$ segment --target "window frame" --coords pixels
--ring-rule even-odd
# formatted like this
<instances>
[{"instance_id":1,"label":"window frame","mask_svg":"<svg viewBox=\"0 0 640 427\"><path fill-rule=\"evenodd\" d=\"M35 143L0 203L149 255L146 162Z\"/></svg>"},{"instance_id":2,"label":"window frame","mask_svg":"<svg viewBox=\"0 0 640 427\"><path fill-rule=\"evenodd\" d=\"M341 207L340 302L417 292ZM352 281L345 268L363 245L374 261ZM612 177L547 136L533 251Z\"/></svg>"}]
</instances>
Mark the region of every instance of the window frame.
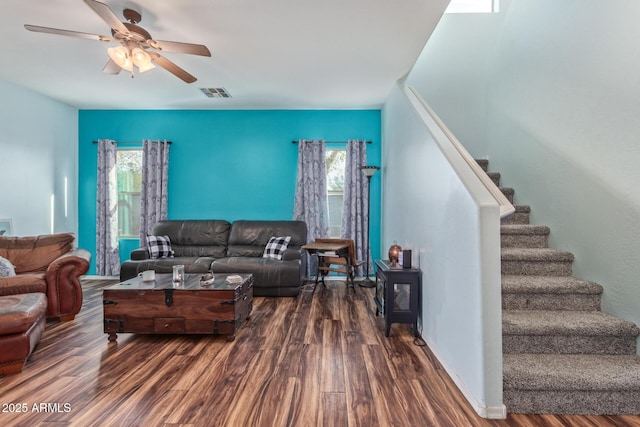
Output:
<instances>
[{"instance_id":1,"label":"window frame","mask_svg":"<svg viewBox=\"0 0 640 427\"><path fill-rule=\"evenodd\" d=\"M330 238L341 238L342 215L343 211L344 197L344 184L342 190L338 191L329 189L328 181L329 175L329 170L330 169L326 168L327 192L327 202L328 214L329 220ZM342 195L342 204L340 207L340 213L339 224L337 227L337 235L332 234L332 229L336 228L334 223L334 227L331 226L332 222L331 210L329 206L329 196L335 196L338 195ZM326 147L325 152L325 166L327 166L326 162L329 157L329 152L336 152L334 151L344 152L344 157L345 163L346 161L346 147ZM343 182L344 180L344 175L347 169L343 169L342 173L343 175Z\"/></svg>"},{"instance_id":2,"label":"window frame","mask_svg":"<svg viewBox=\"0 0 640 427\"><path fill-rule=\"evenodd\" d=\"M117 183L118 209L118 239L130 239L139 238L139 234L123 234L120 225L120 217L121 213L120 204L121 195L125 195L131 197L137 195L139 200L141 199L141 182L140 185L140 191L120 191L120 186L118 181ZM118 147L117 150L118 154L121 152L130 151L136 151L140 153L140 178L142 178L142 161L143 151L142 147ZM139 215L135 220L137 223L137 227L129 227L130 230L135 228L140 229L140 220ZM118 164L119 156L117 155L116 168L117 170ZM118 180L118 170L116 173L116 179Z\"/></svg>"},{"instance_id":3,"label":"window frame","mask_svg":"<svg viewBox=\"0 0 640 427\"><path fill-rule=\"evenodd\" d=\"M445 11L445 14L476 14L499 13L499 0L471 0L479 3L480 2L491 3L490 11L482 10L481 11L475 10L465 10L463 9L455 10L462 7L462 3L469 3L462 0L451 0Z\"/></svg>"}]
</instances>

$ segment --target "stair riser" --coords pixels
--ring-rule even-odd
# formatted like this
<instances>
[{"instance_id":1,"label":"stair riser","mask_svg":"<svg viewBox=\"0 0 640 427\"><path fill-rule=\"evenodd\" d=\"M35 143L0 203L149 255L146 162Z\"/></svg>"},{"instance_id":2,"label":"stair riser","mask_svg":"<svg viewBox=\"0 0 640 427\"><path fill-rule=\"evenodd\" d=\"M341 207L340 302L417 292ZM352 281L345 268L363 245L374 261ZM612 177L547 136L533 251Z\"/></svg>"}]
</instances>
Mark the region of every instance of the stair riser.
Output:
<instances>
[{"instance_id":1,"label":"stair riser","mask_svg":"<svg viewBox=\"0 0 640 427\"><path fill-rule=\"evenodd\" d=\"M502 260L501 265L501 270L502 274L522 275L534 275L538 276L542 275L557 276L570 276L572 273L572 262L550 262L528 261L508 261Z\"/></svg>"},{"instance_id":2,"label":"stair riser","mask_svg":"<svg viewBox=\"0 0 640 427\"><path fill-rule=\"evenodd\" d=\"M561 310L584 311L595 311L600 310L601 299L601 295L581 294L510 294L502 292L502 308L506 310L519 310L523 309L538 310Z\"/></svg>"},{"instance_id":3,"label":"stair riser","mask_svg":"<svg viewBox=\"0 0 640 427\"><path fill-rule=\"evenodd\" d=\"M613 415L628 414L640 414L640 390L620 391L587 391L523 390L504 390L504 402L508 413L541 413L564 414L609 414Z\"/></svg>"},{"instance_id":4,"label":"stair riser","mask_svg":"<svg viewBox=\"0 0 640 427\"><path fill-rule=\"evenodd\" d=\"M504 224L529 224L530 222L530 214L528 213L515 213L507 217L503 218L502 217L501 223Z\"/></svg>"},{"instance_id":5,"label":"stair riser","mask_svg":"<svg viewBox=\"0 0 640 427\"><path fill-rule=\"evenodd\" d=\"M548 235L535 235L513 234L508 235L501 235L501 247L508 247L531 248L548 248Z\"/></svg>"},{"instance_id":6,"label":"stair riser","mask_svg":"<svg viewBox=\"0 0 640 427\"><path fill-rule=\"evenodd\" d=\"M636 351L636 336L579 336L573 335L569 336L565 335L503 335L503 353L555 354L584 354L633 355Z\"/></svg>"}]
</instances>

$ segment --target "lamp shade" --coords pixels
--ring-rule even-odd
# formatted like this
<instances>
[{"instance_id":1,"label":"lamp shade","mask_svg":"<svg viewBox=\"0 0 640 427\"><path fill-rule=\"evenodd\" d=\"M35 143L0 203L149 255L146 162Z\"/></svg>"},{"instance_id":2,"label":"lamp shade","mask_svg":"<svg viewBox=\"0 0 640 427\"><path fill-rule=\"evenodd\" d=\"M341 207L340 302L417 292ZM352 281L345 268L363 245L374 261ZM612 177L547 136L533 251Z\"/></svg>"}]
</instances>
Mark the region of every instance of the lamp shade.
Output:
<instances>
[{"instance_id":1,"label":"lamp shade","mask_svg":"<svg viewBox=\"0 0 640 427\"><path fill-rule=\"evenodd\" d=\"M108 48L107 51L110 58L119 66L123 69L132 73L133 69L133 64L130 57L129 52L127 48L123 46L118 46L116 47Z\"/></svg>"},{"instance_id":2,"label":"lamp shade","mask_svg":"<svg viewBox=\"0 0 640 427\"><path fill-rule=\"evenodd\" d=\"M376 172L381 168L378 166L364 166L360 168L364 175L368 177L370 177L376 174Z\"/></svg>"},{"instance_id":3,"label":"lamp shade","mask_svg":"<svg viewBox=\"0 0 640 427\"><path fill-rule=\"evenodd\" d=\"M136 46L131 52L133 62L138 68L141 73L155 68L152 62L149 54L144 50Z\"/></svg>"}]
</instances>

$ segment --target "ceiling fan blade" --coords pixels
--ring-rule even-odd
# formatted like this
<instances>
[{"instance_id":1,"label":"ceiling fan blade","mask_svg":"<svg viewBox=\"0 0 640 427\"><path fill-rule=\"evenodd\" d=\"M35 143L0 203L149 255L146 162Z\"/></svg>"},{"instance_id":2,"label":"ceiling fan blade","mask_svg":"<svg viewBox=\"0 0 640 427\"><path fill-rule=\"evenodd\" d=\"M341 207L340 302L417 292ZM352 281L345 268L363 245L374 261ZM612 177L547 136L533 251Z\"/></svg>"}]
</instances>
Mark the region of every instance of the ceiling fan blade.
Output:
<instances>
[{"instance_id":1,"label":"ceiling fan blade","mask_svg":"<svg viewBox=\"0 0 640 427\"><path fill-rule=\"evenodd\" d=\"M105 36L87 33L59 29L25 24L24 26L27 30L35 32L47 33L61 35L70 36L74 37L107 42L115 41L110 37Z\"/></svg>"},{"instance_id":2,"label":"ceiling fan blade","mask_svg":"<svg viewBox=\"0 0 640 427\"><path fill-rule=\"evenodd\" d=\"M84 0L86 4L92 8L113 30L121 34L125 35L129 35L130 33L126 26L122 23L115 13L105 4L94 0Z\"/></svg>"},{"instance_id":3,"label":"ceiling fan blade","mask_svg":"<svg viewBox=\"0 0 640 427\"><path fill-rule=\"evenodd\" d=\"M193 83L198 79L174 63L162 56L154 52L148 52L151 57L153 62L173 74L187 83Z\"/></svg>"},{"instance_id":4,"label":"ceiling fan blade","mask_svg":"<svg viewBox=\"0 0 640 427\"><path fill-rule=\"evenodd\" d=\"M149 40L148 43L150 47L166 52L171 52L204 56L210 57L211 55L209 49L205 46L200 44L196 44L176 42L171 41Z\"/></svg>"},{"instance_id":5,"label":"ceiling fan blade","mask_svg":"<svg viewBox=\"0 0 640 427\"><path fill-rule=\"evenodd\" d=\"M103 69L103 72L109 74L117 74L121 71L121 67L114 62L114 61L110 59L107 63Z\"/></svg>"}]
</instances>

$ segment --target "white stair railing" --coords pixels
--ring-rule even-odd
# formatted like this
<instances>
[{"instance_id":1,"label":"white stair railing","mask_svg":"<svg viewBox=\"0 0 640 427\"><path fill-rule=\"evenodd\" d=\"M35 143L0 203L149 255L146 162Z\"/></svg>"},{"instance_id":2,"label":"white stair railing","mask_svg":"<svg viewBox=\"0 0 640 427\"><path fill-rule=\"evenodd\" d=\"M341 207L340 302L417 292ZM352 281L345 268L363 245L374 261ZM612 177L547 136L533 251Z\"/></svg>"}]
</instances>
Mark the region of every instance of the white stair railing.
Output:
<instances>
[{"instance_id":1,"label":"white stair railing","mask_svg":"<svg viewBox=\"0 0 640 427\"><path fill-rule=\"evenodd\" d=\"M493 197L499 205L500 218L505 217L514 213L515 209L507 198L480 166L438 116L417 92L413 87L407 85L405 92L407 96L420 114L418 106L424 109L426 113L436 124L451 143L451 144Z\"/></svg>"}]
</instances>

